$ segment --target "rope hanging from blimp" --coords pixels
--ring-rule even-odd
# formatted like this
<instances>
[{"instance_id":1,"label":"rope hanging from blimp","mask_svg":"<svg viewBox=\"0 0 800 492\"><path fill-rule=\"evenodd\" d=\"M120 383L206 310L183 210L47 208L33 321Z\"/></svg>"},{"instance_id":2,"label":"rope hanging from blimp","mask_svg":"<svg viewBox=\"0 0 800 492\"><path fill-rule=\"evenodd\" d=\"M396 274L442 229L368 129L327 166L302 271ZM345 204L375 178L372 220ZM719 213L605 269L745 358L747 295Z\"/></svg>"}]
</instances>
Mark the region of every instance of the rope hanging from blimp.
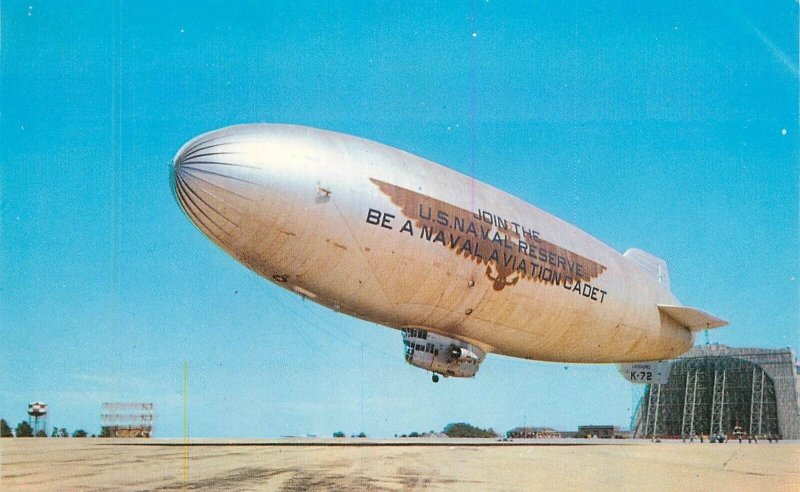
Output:
<instances>
[{"instance_id":1,"label":"rope hanging from blimp","mask_svg":"<svg viewBox=\"0 0 800 492\"><path fill-rule=\"evenodd\" d=\"M309 326L343 344L355 348L367 347L374 353L395 361L397 360L396 356L391 355L351 334L348 334L352 341L332 333L299 312L291 306L287 305L276 297L269 289L263 289L277 304L286 306L290 312L303 321ZM318 320L327 325L334 330L341 329L333 325L316 313L311 310L303 301L299 301L303 309ZM312 350L314 348L309 340L299 331L295 331L304 341ZM297 324L301 329L305 325ZM298 302L294 298L292 302Z\"/></svg>"}]
</instances>

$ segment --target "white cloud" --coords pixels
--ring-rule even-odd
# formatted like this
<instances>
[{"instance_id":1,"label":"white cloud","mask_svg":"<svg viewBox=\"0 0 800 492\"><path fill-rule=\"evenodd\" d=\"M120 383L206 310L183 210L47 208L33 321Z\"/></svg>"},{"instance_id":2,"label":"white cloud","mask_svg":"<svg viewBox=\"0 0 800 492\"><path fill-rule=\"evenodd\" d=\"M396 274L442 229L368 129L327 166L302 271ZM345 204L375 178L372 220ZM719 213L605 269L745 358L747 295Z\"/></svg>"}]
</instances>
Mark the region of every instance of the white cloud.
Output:
<instances>
[{"instance_id":1,"label":"white cloud","mask_svg":"<svg viewBox=\"0 0 800 492\"><path fill-rule=\"evenodd\" d=\"M787 54L780 49L763 33L755 26L751 26L756 35L762 42L776 61L796 77L800 75L798 67Z\"/></svg>"}]
</instances>

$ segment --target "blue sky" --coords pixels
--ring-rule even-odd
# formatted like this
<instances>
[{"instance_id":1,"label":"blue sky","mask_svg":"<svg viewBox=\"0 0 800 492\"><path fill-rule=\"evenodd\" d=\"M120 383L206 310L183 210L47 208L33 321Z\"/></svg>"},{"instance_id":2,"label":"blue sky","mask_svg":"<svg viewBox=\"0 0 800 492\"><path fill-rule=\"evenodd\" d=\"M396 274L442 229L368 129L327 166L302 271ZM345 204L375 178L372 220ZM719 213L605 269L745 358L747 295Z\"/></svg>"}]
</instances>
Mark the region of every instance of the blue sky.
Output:
<instances>
[{"instance_id":1,"label":"blue sky","mask_svg":"<svg viewBox=\"0 0 800 492\"><path fill-rule=\"evenodd\" d=\"M612 7L563 2L80 2L2 1L0 12L0 415L15 424L24 418L28 402L41 399L51 405L51 425L99 431L101 402L139 400L157 404L157 436L181 435L182 364L189 363L189 429L192 436L258 437L363 432L376 436L435 429L459 420L504 431L524 422L568 430L587 423L628 425L636 393L611 366L539 363L489 355L475 379L430 383L429 374L404 363L400 333L331 312L279 289L243 267L211 243L187 220L170 194L168 164L182 143L203 132L236 123L277 122L313 126L362 136L415 153L499 187L578 226L620 251L637 246L668 261L674 293L683 301L730 320L731 326L710 332L711 341L737 346L799 347L798 122L798 6L796 2L620 2Z\"/></svg>"}]
</instances>

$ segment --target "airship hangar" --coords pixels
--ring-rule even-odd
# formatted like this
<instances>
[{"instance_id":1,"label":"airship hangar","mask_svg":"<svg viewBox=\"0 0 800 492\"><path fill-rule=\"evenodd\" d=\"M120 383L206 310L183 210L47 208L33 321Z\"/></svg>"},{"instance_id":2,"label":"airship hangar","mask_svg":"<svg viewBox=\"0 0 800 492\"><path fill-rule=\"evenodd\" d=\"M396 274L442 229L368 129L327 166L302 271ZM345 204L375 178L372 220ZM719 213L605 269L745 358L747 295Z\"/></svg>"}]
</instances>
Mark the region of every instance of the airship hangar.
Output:
<instances>
[{"instance_id":1,"label":"airship hangar","mask_svg":"<svg viewBox=\"0 0 800 492\"><path fill-rule=\"evenodd\" d=\"M800 379L793 349L734 348L723 345L714 344L694 347L684 355L672 360L666 384L652 384L647 387L635 413L632 429L635 438L672 438L693 439L703 436L726 436L731 439L738 437L748 439L800 439Z\"/></svg>"}]
</instances>

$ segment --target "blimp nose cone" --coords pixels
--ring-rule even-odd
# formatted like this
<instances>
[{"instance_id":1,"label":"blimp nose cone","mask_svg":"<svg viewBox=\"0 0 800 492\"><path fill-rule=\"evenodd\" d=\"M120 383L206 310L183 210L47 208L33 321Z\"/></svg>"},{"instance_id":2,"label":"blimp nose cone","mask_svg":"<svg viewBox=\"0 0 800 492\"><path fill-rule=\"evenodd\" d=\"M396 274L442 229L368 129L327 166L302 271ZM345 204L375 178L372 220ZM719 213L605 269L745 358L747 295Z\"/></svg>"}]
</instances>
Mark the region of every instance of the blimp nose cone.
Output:
<instances>
[{"instance_id":1,"label":"blimp nose cone","mask_svg":"<svg viewBox=\"0 0 800 492\"><path fill-rule=\"evenodd\" d=\"M253 201L254 189L259 186L253 168L246 163L247 157L236 131L229 129L223 129L200 136L186 143L178 152L173 160L172 185L176 200L193 223L212 240L225 249L230 250L239 234L242 223L246 218Z\"/></svg>"}]
</instances>

